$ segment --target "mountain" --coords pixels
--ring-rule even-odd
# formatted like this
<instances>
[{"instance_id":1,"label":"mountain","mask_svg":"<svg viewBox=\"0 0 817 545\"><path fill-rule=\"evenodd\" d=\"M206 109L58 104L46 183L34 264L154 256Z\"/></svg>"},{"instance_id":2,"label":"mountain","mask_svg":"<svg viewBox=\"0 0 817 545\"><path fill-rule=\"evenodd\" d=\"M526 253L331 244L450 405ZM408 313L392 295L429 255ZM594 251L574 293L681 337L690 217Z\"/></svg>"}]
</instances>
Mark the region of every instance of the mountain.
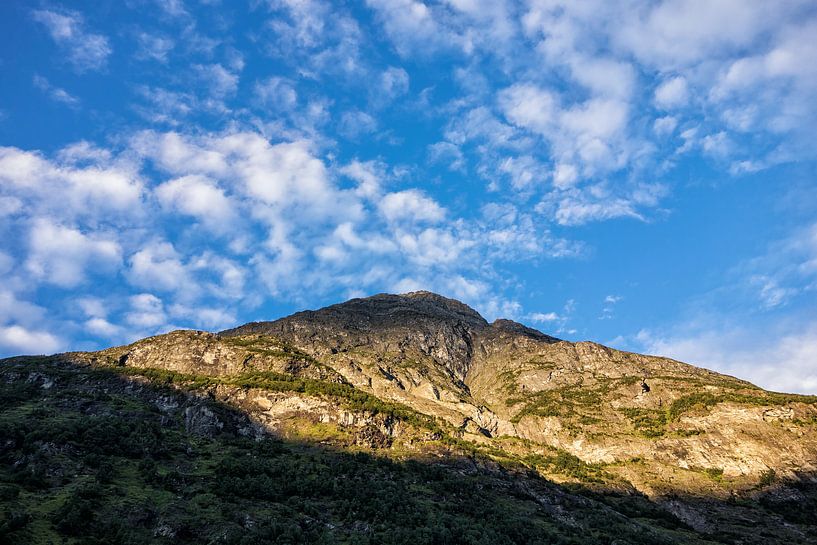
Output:
<instances>
[{"instance_id":1,"label":"mountain","mask_svg":"<svg viewBox=\"0 0 817 545\"><path fill-rule=\"evenodd\" d=\"M817 543L817 397L769 392L741 380L665 358L618 351L592 342L570 343L508 320L488 321L464 304L426 291L399 295L382 294L217 333L179 331L96 352L1 360L0 450L2 473L0 535L10 542L49 543L61 536L76 542L375 543Z\"/></svg>"}]
</instances>

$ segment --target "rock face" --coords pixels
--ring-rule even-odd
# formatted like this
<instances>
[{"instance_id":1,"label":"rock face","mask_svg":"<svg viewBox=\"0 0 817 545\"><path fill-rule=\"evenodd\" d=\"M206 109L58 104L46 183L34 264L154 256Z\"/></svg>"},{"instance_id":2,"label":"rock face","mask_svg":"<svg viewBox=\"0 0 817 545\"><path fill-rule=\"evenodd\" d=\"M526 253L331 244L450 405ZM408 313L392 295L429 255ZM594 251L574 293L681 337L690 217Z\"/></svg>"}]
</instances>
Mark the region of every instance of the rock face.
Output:
<instances>
[{"instance_id":1,"label":"rock face","mask_svg":"<svg viewBox=\"0 0 817 545\"><path fill-rule=\"evenodd\" d=\"M363 299L356 299L316 311L301 312L273 322L252 323L220 333L224 336L240 336L250 334L274 335L321 355L360 348L384 354L416 354L429 358L448 372L453 380L464 380L473 357L474 337L490 326L475 310L460 302L427 292L415 292L403 295L382 294Z\"/></svg>"},{"instance_id":2,"label":"rock face","mask_svg":"<svg viewBox=\"0 0 817 545\"><path fill-rule=\"evenodd\" d=\"M154 369L214 377L229 377L262 370L349 387L386 402L399 403L455 429L462 439L525 459L549 449L562 450L653 497L681 489L686 493L723 495L756 487L771 468L778 477L817 472L817 397L769 393L747 382L665 358L622 352L595 343L563 341L506 319L489 323L467 305L426 291L399 295L380 294L268 322L252 323L216 334L180 331L92 354L75 355L81 360L107 362L127 368ZM216 396L255 414L255 420L268 428L284 429L293 415L311 415L312 421L368 429L374 444L388 444L396 432L393 423L372 420L305 394L242 394L241 388L221 388ZM210 426L207 414L190 414L191 426Z\"/></svg>"}]
</instances>

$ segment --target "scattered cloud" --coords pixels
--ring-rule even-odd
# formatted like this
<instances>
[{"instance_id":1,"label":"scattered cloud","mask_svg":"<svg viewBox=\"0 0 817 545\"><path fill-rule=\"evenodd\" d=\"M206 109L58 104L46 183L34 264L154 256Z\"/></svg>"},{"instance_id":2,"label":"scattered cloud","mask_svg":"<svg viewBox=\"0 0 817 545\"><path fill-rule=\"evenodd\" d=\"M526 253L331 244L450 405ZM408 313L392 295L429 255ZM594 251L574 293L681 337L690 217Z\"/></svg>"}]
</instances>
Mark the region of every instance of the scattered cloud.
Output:
<instances>
[{"instance_id":1,"label":"scattered cloud","mask_svg":"<svg viewBox=\"0 0 817 545\"><path fill-rule=\"evenodd\" d=\"M94 70L99 70L105 67L113 51L109 43L108 38L100 34L96 34L88 31L83 18L78 12L70 11L58 11L44 9L32 11L32 16L34 20L46 27L49 34L56 44L66 52L68 60L79 73Z\"/></svg>"},{"instance_id":2,"label":"scattered cloud","mask_svg":"<svg viewBox=\"0 0 817 545\"><path fill-rule=\"evenodd\" d=\"M646 352L670 357L748 380L762 387L776 391L810 393L817 391L817 323L810 322L781 335L770 331L760 337L752 331L741 327L714 328L685 335L661 336L646 330L639 332L637 339Z\"/></svg>"},{"instance_id":3,"label":"scattered cloud","mask_svg":"<svg viewBox=\"0 0 817 545\"><path fill-rule=\"evenodd\" d=\"M681 107L685 105L689 98L689 92L686 79L682 76L676 76L661 83L655 90L655 101L656 105L664 109L671 109Z\"/></svg>"},{"instance_id":4,"label":"scattered cloud","mask_svg":"<svg viewBox=\"0 0 817 545\"><path fill-rule=\"evenodd\" d=\"M5 351L13 353L32 354L51 354L59 350L63 344L61 340L48 332L28 329L19 325L12 325L10 326L0 326L0 346Z\"/></svg>"},{"instance_id":5,"label":"scattered cloud","mask_svg":"<svg viewBox=\"0 0 817 545\"><path fill-rule=\"evenodd\" d=\"M70 107L75 108L79 106L80 100L61 88L53 86L47 79L36 74L33 79L33 84L37 89L41 91L54 101L64 104Z\"/></svg>"},{"instance_id":6,"label":"scattered cloud","mask_svg":"<svg viewBox=\"0 0 817 545\"><path fill-rule=\"evenodd\" d=\"M164 64L168 62L169 55L175 46L175 42L171 38L164 36L152 34L145 32L141 32L136 36L138 45L137 58L143 60L152 60Z\"/></svg>"},{"instance_id":7,"label":"scattered cloud","mask_svg":"<svg viewBox=\"0 0 817 545\"><path fill-rule=\"evenodd\" d=\"M73 288L85 281L86 271L92 263L95 271L115 270L122 258L120 246L113 237L97 234L89 235L73 228L55 224L45 218L34 221L30 231L29 252L25 265L28 272L35 278L65 288Z\"/></svg>"}]
</instances>

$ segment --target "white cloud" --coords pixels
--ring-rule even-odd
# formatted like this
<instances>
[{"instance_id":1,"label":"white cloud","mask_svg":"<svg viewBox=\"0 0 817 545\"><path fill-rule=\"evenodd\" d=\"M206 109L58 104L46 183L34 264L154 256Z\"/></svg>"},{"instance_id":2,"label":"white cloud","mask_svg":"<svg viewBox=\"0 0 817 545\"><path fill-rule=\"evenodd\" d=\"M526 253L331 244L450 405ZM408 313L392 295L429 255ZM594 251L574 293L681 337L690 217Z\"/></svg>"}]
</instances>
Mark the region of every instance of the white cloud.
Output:
<instances>
[{"instance_id":1,"label":"white cloud","mask_svg":"<svg viewBox=\"0 0 817 545\"><path fill-rule=\"evenodd\" d=\"M18 325L12 325L8 326L0 326L0 346L5 351L16 353L41 354L50 354L56 352L63 345L62 341L55 336L47 332L29 329Z\"/></svg>"},{"instance_id":2,"label":"white cloud","mask_svg":"<svg viewBox=\"0 0 817 545\"><path fill-rule=\"evenodd\" d=\"M87 32L81 15L70 11L60 12L49 10L35 10L31 13L35 20L45 26L53 40L61 47L67 51L68 59L74 66L77 71L99 70L105 66L112 50L107 38L103 35Z\"/></svg>"},{"instance_id":3,"label":"white cloud","mask_svg":"<svg viewBox=\"0 0 817 545\"><path fill-rule=\"evenodd\" d=\"M346 137L353 140L357 139L362 136L374 132L377 128L377 121L371 114L358 110L351 110L343 113L340 118L338 129L341 134Z\"/></svg>"},{"instance_id":4,"label":"white cloud","mask_svg":"<svg viewBox=\"0 0 817 545\"><path fill-rule=\"evenodd\" d=\"M188 15L183 0L154 0L160 9L170 16L175 17L183 17Z\"/></svg>"},{"instance_id":5,"label":"white cloud","mask_svg":"<svg viewBox=\"0 0 817 545\"><path fill-rule=\"evenodd\" d=\"M817 324L812 322L797 330L781 335L768 334L758 335L744 328L715 329L684 335L658 336L648 331L639 332L639 340L648 353L666 356L748 380L762 387L777 391L817 394Z\"/></svg>"},{"instance_id":6,"label":"white cloud","mask_svg":"<svg viewBox=\"0 0 817 545\"><path fill-rule=\"evenodd\" d=\"M165 324L167 319L162 300L154 295L147 293L143 293L129 297L130 310L125 317L126 321L134 327L143 328L154 330Z\"/></svg>"},{"instance_id":7,"label":"white cloud","mask_svg":"<svg viewBox=\"0 0 817 545\"><path fill-rule=\"evenodd\" d=\"M372 199L379 197L381 190L381 184L380 180L384 175L382 165L372 161L362 162L358 160L354 160L349 164L344 166L339 169L340 173L358 182L356 193L363 198Z\"/></svg>"},{"instance_id":8,"label":"white cloud","mask_svg":"<svg viewBox=\"0 0 817 545\"><path fill-rule=\"evenodd\" d=\"M559 162L579 167L577 174L584 177L619 169L625 165L631 152L626 132L629 115L629 107L627 103L614 98L593 98L565 107L560 104L560 98L553 93L530 84L517 84L499 92L498 97L499 106L506 118L515 125L541 135L551 146L550 155ZM569 183L562 177L563 184Z\"/></svg>"},{"instance_id":9,"label":"white cloud","mask_svg":"<svg viewBox=\"0 0 817 545\"><path fill-rule=\"evenodd\" d=\"M532 313L527 316L527 319L533 322L538 323L547 323L559 321L561 318L557 313L553 312L549 312L547 313Z\"/></svg>"},{"instance_id":10,"label":"white cloud","mask_svg":"<svg viewBox=\"0 0 817 545\"><path fill-rule=\"evenodd\" d=\"M298 94L292 82L284 78L278 77L270 77L265 80L257 82L254 87L254 91L257 98L261 101L264 106L273 108L276 111L285 112L293 110L296 106L298 101Z\"/></svg>"},{"instance_id":11,"label":"white cloud","mask_svg":"<svg viewBox=\"0 0 817 545\"><path fill-rule=\"evenodd\" d=\"M189 269L194 272L209 274L213 280L205 284L216 298L224 300L235 300L240 299L245 295L244 289L248 279L248 273L244 268L231 259L209 252L204 253L189 262Z\"/></svg>"},{"instance_id":12,"label":"white cloud","mask_svg":"<svg viewBox=\"0 0 817 545\"><path fill-rule=\"evenodd\" d=\"M776 26L789 14L787 9L777 10L762 2L748 3L737 0L726 0L719 2L709 2L705 0L668 0L644 6L641 10L628 10L620 23L612 27L612 33L616 42L633 52L641 61L653 66L669 69L691 65L702 60L728 56L751 44L758 36Z\"/></svg>"},{"instance_id":13,"label":"white cloud","mask_svg":"<svg viewBox=\"0 0 817 545\"><path fill-rule=\"evenodd\" d=\"M664 136L673 133L678 124L677 118L672 116L666 116L655 119L653 126L653 129L656 134L660 136Z\"/></svg>"},{"instance_id":14,"label":"white cloud","mask_svg":"<svg viewBox=\"0 0 817 545\"><path fill-rule=\"evenodd\" d=\"M193 68L198 75L200 82L208 87L213 97L222 98L232 95L238 90L239 78L238 74L230 71L220 64L215 63L206 65L194 65Z\"/></svg>"},{"instance_id":15,"label":"white cloud","mask_svg":"<svg viewBox=\"0 0 817 545\"><path fill-rule=\"evenodd\" d=\"M137 36L137 40L139 48L137 54L137 58L147 60L152 60L165 64L168 60L168 54L172 51L175 46L174 41L168 37L146 33L141 31Z\"/></svg>"},{"instance_id":16,"label":"white cloud","mask_svg":"<svg viewBox=\"0 0 817 545\"><path fill-rule=\"evenodd\" d=\"M130 164L112 162L108 155L94 156L90 147L73 145L60 152L61 161L49 161L38 154L11 147L0 147L0 192L13 194L28 205L31 212L66 217L94 215L98 217L107 213L138 213L142 191L142 183Z\"/></svg>"},{"instance_id":17,"label":"white cloud","mask_svg":"<svg viewBox=\"0 0 817 545\"><path fill-rule=\"evenodd\" d=\"M526 128L543 135L549 134L553 129L554 112L558 109L557 99L552 93L529 84L517 84L500 92L498 98L500 106L507 119L518 126Z\"/></svg>"},{"instance_id":18,"label":"white cloud","mask_svg":"<svg viewBox=\"0 0 817 545\"><path fill-rule=\"evenodd\" d=\"M231 201L212 179L199 175L191 175L171 180L160 185L154 190L161 204L168 209L177 211L197 218L213 232L222 233L230 230L235 219L235 212Z\"/></svg>"},{"instance_id":19,"label":"white cloud","mask_svg":"<svg viewBox=\"0 0 817 545\"><path fill-rule=\"evenodd\" d=\"M385 101L390 101L408 92L409 86L409 75L403 68L395 67L389 67L380 76L380 98Z\"/></svg>"},{"instance_id":20,"label":"white cloud","mask_svg":"<svg viewBox=\"0 0 817 545\"><path fill-rule=\"evenodd\" d=\"M6 216L10 216L17 213L22 210L23 206L23 202L19 199L15 197L11 196L0 196L0 219Z\"/></svg>"},{"instance_id":21,"label":"white cloud","mask_svg":"<svg viewBox=\"0 0 817 545\"><path fill-rule=\"evenodd\" d=\"M0 275L5 274L11 270L15 263L15 260L11 256L4 252L0 250ZM2 208L2 202L0 202L0 211Z\"/></svg>"},{"instance_id":22,"label":"white cloud","mask_svg":"<svg viewBox=\"0 0 817 545\"><path fill-rule=\"evenodd\" d=\"M125 332L123 328L120 326L113 324L106 319L97 317L86 320L83 325L84 329L93 335L108 339L117 338L123 336Z\"/></svg>"},{"instance_id":23,"label":"white cloud","mask_svg":"<svg viewBox=\"0 0 817 545\"><path fill-rule=\"evenodd\" d=\"M121 249L118 242L112 238L98 235L100 234L87 235L76 229L55 224L45 219L34 220L30 231L29 254L25 264L26 268L35 278L66 288L71 288L80 284L85 280L87 268L92 264L95 270L105 271L117 267L121 261Z\"/></svg>"},{"instance_id":24,"label":"white cloud","mask_svg":"<svg viewBox=\"0 0 817 545\"><path fill-rule=\"evenodd\" d=\"M367 0L367 5L375 11L387 34L394 44L399 54L403 56L408 56L415 53L425 56L439 49L457 49L464 50L468 49L467 41L453 31L438 23L439 14L435 15L434 10L425 3L414 0Z\"/></svg>"},{"instance_id":25,"label":"white cloud","mask_svg":"<svg viewBox=\"0 0 817 545\"><path fill-rule=\"evenodd\" d=\"M641 198L632 193L626 197L611 195L608 189L600 185L581 189L575 188L568 189L560 192L548 194L536 207L537 211L553 217L558 224L567 226L580 225L593 221L607 220L622 217L630 217L638 219L644 218L637 210L638 202Z\"/></svg>"},{"instance_id":26,"label":"white cloud","mask_svg":"<svg viewBox=\"0 0 817 545\"><path fill-rule=\"evenodd\" d=\"M294 67L301 76L317 80L331 76L337 76L348 79L371 77L368 59L361 53L362 43L365 39L356 19L349 15L342 5L321 0L275 0L267 3L276 16L267 22L268 32L265 47L271 55Z\"/></svg>"},{"instance_id":27,"label":"white cloud","mask_svg":"<svg viewBox=\"0 0 817 545\"><path fill-rule=\"evenodd\" d=\"M138 287L168 291L174 291L182 289L190 289L195 287L192 283L178 253L169 242L157 241L148 244L129 258L129 264L128 277L131 283Z\"/></svg>"},{"instance_id":28,"label":"white cloud","mask_svg":"<svg viewBox=\"0 0 817 545\"><path fill-rule=\"evenodd\" d=\"M566 188L571 186L578 178L578 173L576 167L571 164L560 163L556 165L553 175L553 181L555 186L559 188Z\"/></svg>"},{"instance_id":29,"label":"white cloud","mask_svg":"<svg viewBox=\"0 0 817 545\"><path fill-rule=\"evenodd\" d=\"M77 107L80 103L79 99L73 96L63 89L52 85L47 79L39 75L35 75L33 79L34 86L55 101L66 105L70 107Z\"/></svg>"},{"instance_id":30,"label":"white cloud","mask_svg":"<svg viewBox=\"0 0 817 545\"><path fill-rule=\"evenodd\" d=\"M124 150L104 149L84 141L65 148L52 158L11 148L0 149L0 188L26 199L44 199L58 188L73 187L76 203L103 202L109 209L114 203L124 214L109 217L95 208L96 215L69 214L71 220L54 225L71 225L66 239L81 237L80 252L69 250L72 261L50 246L23 258L37 274L30 276L37 282L58 282L75 287L71 296L72 318L69 326L56 317L47 321L59 332L84 330L84 335L119 341L164 330L176 323L210 329L234 324L238 316L270 297L296 301L310 294L393 289L411 272L414 279L450 293L464 294L497 314L521 314L518 304L490 292L492 267L507 260L576 255L576 244L553 237L540 219L500 205L473 217L458 217L425 192L411 187L389 192L389 184L410 180L413 172L404 166L359 160L344 164L310 140L272 142L257 132L185 133L146 131L118 141L128 146ZM123 255L126 267L120 272L127 281L111 299L99 299L99 294L80 287L94 262L94 274L106 275L108 287L116 281ZM200 236L184 221L157 213L160 207L168 212L197 218L208 229L224 226L231 239ZM94 191L115 188L121 179L134 189L132 196L117 202L115 191L105 199ZM98 267L103 261L95 242L114 242L118 252L107 269ZM537 167L509 161L509 173L525 184L525 168ZM58 201L72 203L69 190L40 208L59 210ZM93 185L96 173L111 173L112 184ZM539 168L545 177L550 169Z\"/></svg>"},{"instance_id":31,"label":"white cloud","mask_svg":"<svg viewBox=\"0 0 817 545\"><path fill-rule=\"evenodd\" d=\"M429 146L429 156L432 162L439 162L446 163L449 170L464 172L466 169L466 161L463 153L458 146L450 142L437 142Z\"/></svg>"},{"instance_id":32,"label":"white cloud","mask_svg":"<svg viewBox=\"0 0 817 545\"><path fill-rule=\"evenodd\" d=\"M448 230L432 228L428 228L419 232L399 231L395 234L395 240L404 256L413 264L423 267L428 267L443 264L449 264L457 261L466 250L475 246L475 241L456 235Z\"/></svg>"},{"instance_id":33,"label":"white cloud","mask_svg":"<svg viewBox=\"0 0 817 545\"><path fill-rule=\"evenodd\" d=\"M182 318L187 320L192 323L197 327L207 330L221 330L236 325L236 320L235 315L221 308L191 307L179 304L170 306L169 311L174 318Z\"/></svg>"},{"instance_id":34,"label":"white cloud","mask_svg":"<svg viewBox=\"0 0 817 545\"><path fill-rule=\"evenodd\" d=\"M7 289L0 289L0 324L5 324L10 322L14 322L26 325L34 325L42 322L47 313L46 309L40 306L21 299L11 291Z\"/></svg>"},{"instance_id":35,"label":"white cloud","mask_svg":"<svg viewBox=\"0 0 817 545\"><path fill-rule=\"evenodd\" d=\"M177 132L158 133L153 131L143 131L134 136L130 145L133 150L141 156L153 160L162 170L177 175L200 174L217 176L226 173L228 168L227 159L224 153L210 145L209 141L196 142Z\"/></svg>"},{"instance_id":36,"label":"white cloud","mask_svg":"<svg viewBox=\"0 0 817 545\"><path fill-rule=\"evenodd\" d=\"M597 95L622 100L628 100L631 96L636 83L635 69L627 62L600 57L588 57L576 54L565 57L571 69L572 78L592 91ZM561 58L556 56L554 60Z\"/></svg>"},{"instance_id":37,"label":"white cloud","mask_svg":"<svg viewBox=\"0 0 817 545\"><path fill-rule=\"evenodd\" d=\"M382 199L379 205L379 211L388 221L392 222L405 220L421 222L439 222L445 217L445 210L435 201L418 190L411 189L387 194Z\"/></svg>"},{"instance_id":38,"label":"white cloud","mask_svg":"<svg viewBox=\"0 0 817 545\"><path fill-rule=\"evenodd\" d=\"M669 109L681 107L685 105L689 98L689 92L686 79L682 76L677 76L663 82L656 88L655 93L654 100L657 106L665 109Z\"/></svg>"},{"instance_id":39,"label":"white cloud","mask_svg":"<svg viewBox=\"0 0 817 545\"><path fill-rule=\"evenodd\" d=\"M717 133L704 136L701 140L701 146L704 152L712 156L721 158L729 156L734 147L734 145L724 130Z\"/></svg>"},{"instance_id":40,"label":"white cloud","mask_svg":"<svg viewBox=\"0 0 817 545\"><path fill-rule=\"evenodd\" d=\"M485 106L480 106L467 111L464 116L456 117L449 122L445 134L445 138L452 143L459 145L465 144L470 140L484 140L499 148L512 146L516 135L514 128L502 122Z\"/></svg>"},{"instance_id":41,"label":"white cloud","mask_svg":"<svg viewBox=\"0 0 817 545\"><path fill-rule=\"evenodd\" d=\"M499 167L500 171L509 175L512 187L517 190L524 190L529 188L533 184L542 182L547 176L546 168L533 157L528 155L524 155L519 157L508 157L500 162Z\"/></svg>"}]
</instances>

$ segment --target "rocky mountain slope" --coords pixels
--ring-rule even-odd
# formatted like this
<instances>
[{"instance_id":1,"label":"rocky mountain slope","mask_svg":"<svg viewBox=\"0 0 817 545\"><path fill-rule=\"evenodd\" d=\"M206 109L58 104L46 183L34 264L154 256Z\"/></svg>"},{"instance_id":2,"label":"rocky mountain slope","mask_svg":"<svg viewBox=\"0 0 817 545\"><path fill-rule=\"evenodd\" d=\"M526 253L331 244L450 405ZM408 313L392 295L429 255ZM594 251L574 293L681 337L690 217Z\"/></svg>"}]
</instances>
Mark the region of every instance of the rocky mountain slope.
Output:
<instances>
[{"instance_id":1,"label":"rocky mountain slope","mask_svg":"<svg viewBox=\"0 0 817 545\"><path fill-rule=\"evenodd\" d=\"M575 536L601 531L594 516L624 521L620 531L660 543L704 541L731 543L817 542L816 522L801 514L817 507L817 397L767 392L744 381L665 358L621 352L590 342L568 343L505 319L489 323L463 303L425 292L400 295L379 295L217 333L179 331L100 352L2 360L0 372L9 389L25 385L49 403L65 383L85 391L115 391L117 397L135 397L168 422L177 422L185 434L219 442L222 437L273 438L291 445L316 445L328 451L365 453L395 461L418 460L433 466L455 466L463 459L482 485L496 491L511 486L524 489L527 503L516 506L563 528L553 535ZM372 533L344 525L330 515L324 524L337 525L338 542L353 542ZM2 423L18 422L27 404L26 399L4 411ZM5 457L15 464L24 464L7 441ZM570 504L579 518L554 505ZM538 542L504 536L508 543ZM512 501L499 492L492 492L505 505ZM445 494L430 501L448 506ZM96 407L98 411L117 414L117 409Z\"/></svg>"}]
</instances>

